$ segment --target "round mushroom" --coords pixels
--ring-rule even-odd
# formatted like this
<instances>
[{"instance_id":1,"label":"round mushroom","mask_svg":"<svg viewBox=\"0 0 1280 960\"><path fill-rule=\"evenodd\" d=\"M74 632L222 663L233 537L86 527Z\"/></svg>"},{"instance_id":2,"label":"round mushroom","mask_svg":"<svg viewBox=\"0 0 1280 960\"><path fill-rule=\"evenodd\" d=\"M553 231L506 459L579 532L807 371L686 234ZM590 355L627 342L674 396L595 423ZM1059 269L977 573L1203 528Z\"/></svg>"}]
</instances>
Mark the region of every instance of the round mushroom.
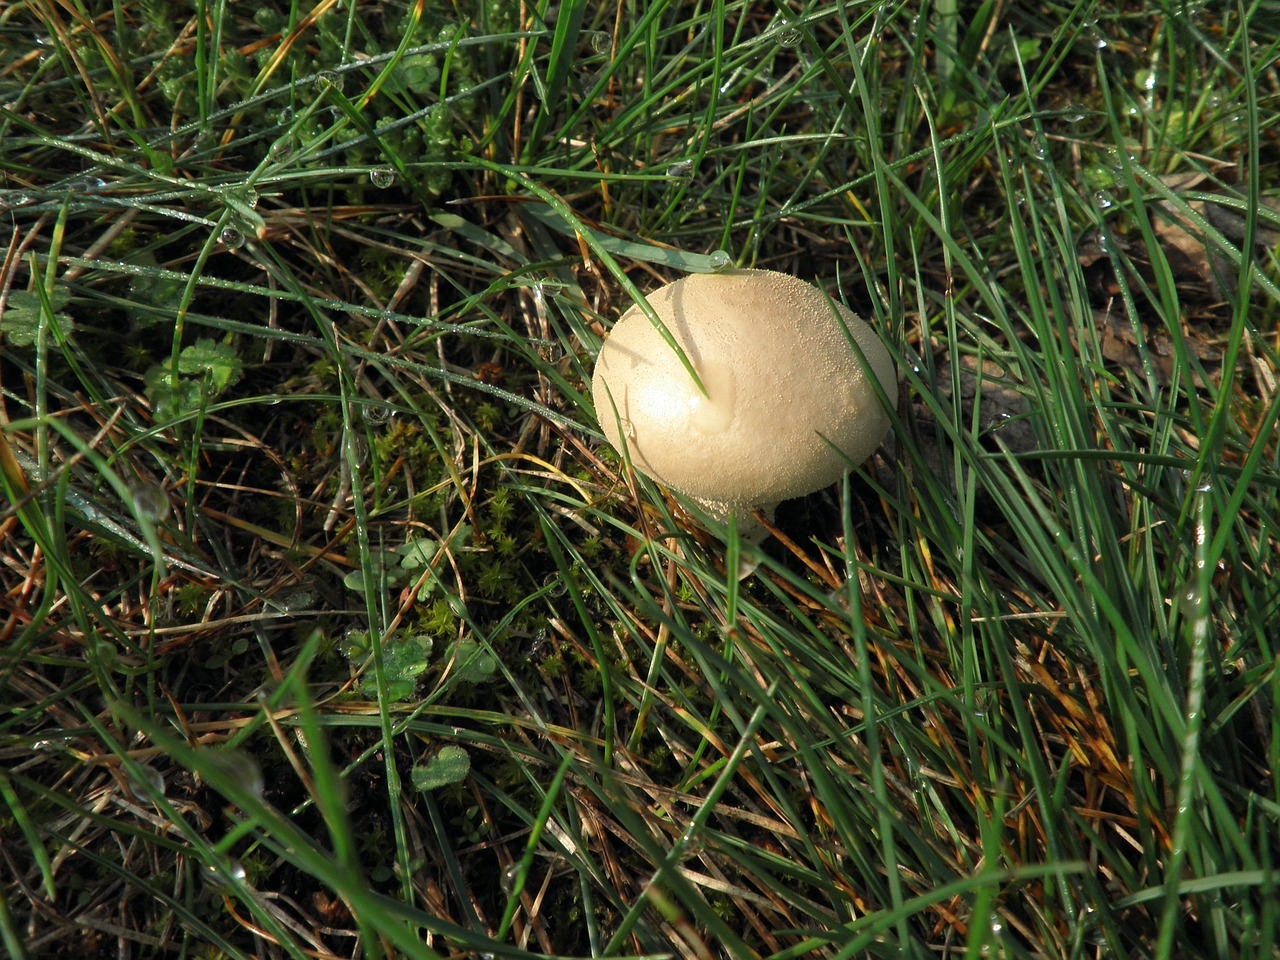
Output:
<instances>
[{"instance_id":1,"label":"round mushroom","mask_svg":"<svg viewBox=\"0 0 1280 960\"><path fill-rule=\"evenodd\" d=\"M823 488L869 457L885 436L891 423L872 383L868 367L893 407L897 401L896 371L889 353L874 331L852 311L829 300L819 289L792 276L769 270L744 269L686 276L646 296L649 304L684 354L706 391L700 390L680 358L637 304L622 315L601 350L593 374L593 400L598 420L611 446L626 453L637 470L700 503L712 515L723 520L733 513L748 536L764 534L749 517L757 508L769 516L779 502Z\"/></svg>"}]
</instances>

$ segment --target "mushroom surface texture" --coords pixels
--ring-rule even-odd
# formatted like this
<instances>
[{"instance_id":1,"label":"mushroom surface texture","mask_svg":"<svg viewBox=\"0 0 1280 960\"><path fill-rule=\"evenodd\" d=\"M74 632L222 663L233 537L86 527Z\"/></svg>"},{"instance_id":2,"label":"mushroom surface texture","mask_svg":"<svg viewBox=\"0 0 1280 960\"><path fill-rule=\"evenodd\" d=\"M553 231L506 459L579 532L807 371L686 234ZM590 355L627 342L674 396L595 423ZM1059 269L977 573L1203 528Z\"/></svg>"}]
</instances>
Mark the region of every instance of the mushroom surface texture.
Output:
<instances>
[{"instance_id":1,"label":"mushroom surface texture","mask_svg":"<svg viewBox=\"0 0 1280 960\"><path fill-rule=\"evenodd\" d=\"M851 310L829 300L818 288L789 275L769 270L744 269L686 276L646 296L649 304L682 350L707 391L701 392L679 357L637 304L622 315L601 350L593 373L593 400L598 420L611 446L627 453L636 470L693 499L719 520L737 514L740 530L754 527L749 514L758 508L770 516L779 502L823 488L869 457L888 432L890 421L868 374L868 366L892 406L897 402L896 370L889 353L875 332ZM748 536L761 536L762 530L747 529Z\"/></svg>"}]
</instances>

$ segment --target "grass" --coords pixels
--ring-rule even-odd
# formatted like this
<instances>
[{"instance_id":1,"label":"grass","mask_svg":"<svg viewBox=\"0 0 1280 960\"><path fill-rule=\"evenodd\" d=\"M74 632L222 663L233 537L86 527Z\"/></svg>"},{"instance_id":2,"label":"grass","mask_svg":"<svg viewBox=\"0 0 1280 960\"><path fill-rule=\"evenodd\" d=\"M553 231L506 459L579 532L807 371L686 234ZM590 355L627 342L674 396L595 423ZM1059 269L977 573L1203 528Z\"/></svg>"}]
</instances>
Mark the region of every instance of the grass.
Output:
<instances>
[{"instance_id":1,"label":"grass","mask_svg":"<svg viewBox=\"0 0 1280 960\"><path fill-rule=\"evenodd\" d=\"M692 3L241 6L19 4L0 12L0 204L3 214L0 572L0 935L10 956L274 957L1274 957L1280 954L1277 518L1280 514L1276 12L1270 4L897 5ZM626 471L602 442L588 394L591 362L611 322L647 288L726 261L793 271L841 297L883 332L904 381L892 441L836 488L782 508L776 538L759 547L706 532L692 506Z\"/></svg>"}]
</instances>

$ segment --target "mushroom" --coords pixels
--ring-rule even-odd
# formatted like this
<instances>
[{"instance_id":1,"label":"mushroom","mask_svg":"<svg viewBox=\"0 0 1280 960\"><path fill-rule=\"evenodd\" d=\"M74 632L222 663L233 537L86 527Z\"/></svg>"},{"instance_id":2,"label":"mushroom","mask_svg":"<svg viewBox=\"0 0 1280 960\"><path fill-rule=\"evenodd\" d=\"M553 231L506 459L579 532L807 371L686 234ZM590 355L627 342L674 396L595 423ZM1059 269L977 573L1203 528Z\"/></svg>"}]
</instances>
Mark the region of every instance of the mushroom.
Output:
<instances>
[{"instance_id":1,"label":"mushroom","mask_svg":"<svg viewBox=\"0 0 1280 960\"><path fill-rule=\"evenodd\" d=\"M685 356L680 356L638 304L622 315L599 353L591 385L597 418L611 446L626 453L635 469L693 500L719 521L735 516L743 536L761 540L767 533L751 516L756 509L771 518L777 503L824 488L869 457L885 436L891 423L867 371L869 367L891 406L896 406L897 386L894 362L876 333L852 311L829 300L821 290L790 275L768 270L745 269L687 276L648 294L647 303Z\"/></svg>"}]
</instances>

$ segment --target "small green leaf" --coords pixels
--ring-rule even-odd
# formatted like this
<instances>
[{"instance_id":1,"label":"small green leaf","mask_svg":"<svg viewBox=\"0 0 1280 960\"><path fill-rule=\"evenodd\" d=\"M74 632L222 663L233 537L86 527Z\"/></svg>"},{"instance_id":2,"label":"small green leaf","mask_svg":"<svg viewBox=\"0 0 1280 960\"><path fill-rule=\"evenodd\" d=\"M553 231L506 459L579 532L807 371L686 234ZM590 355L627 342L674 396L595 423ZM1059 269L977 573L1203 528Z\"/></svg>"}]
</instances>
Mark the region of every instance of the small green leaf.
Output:
<instances>
[{"instance_id":1,"label":"small green leaf","mask_svg":"<svg viewBox=\"0 0 1280 960\"><path fill-rule=\"evenodd\" d=\"M370 654L369 637L367 632L352 630L345 634L338 643L339 652L350 661L361 661Z\"/></svg>"},{"instance_id":2,"label":"small green leaf","mask_svg":"<svg viewBox=\"0 0 1280 960\"><path fill-rule=\"evenodd\" d=\"M374 578L374 587L384 584L389 587L399 586L409 579L408 574L393 563L394 555L387 552L374 552L371 558L371 572ZM365 592L368 587L365 581L363 568L358 568L345 575L343 582L345 587L356 592Z\"/></svg>"},{"instance_id":3,"label":"small green leaf","mask_svg":"<svg viewBox=\"0 0 1280 960\"><path fill-rule=\"evenodd\" d=\"M418 678L428 669L434 640L424 633L385 641L383 647L383 675L385 682L382 693L387 702L397 702L409 699L413 696ZM377 676L371 671L366 673L361 683L361 693L372 699L378 696Z\"/></svg>"},{"instance_id":4,"label":"small green leaf","mask_svg":"<svg viewBox=\"0 0 1280 960\"><path fill-rule=\"evenodd\" d=\"M362 569L354 569L344 577L343 584L347 589L357 592L363 593L365 590L364 574Z\"/></svg>"},{"instance_id":5,"label":"small green leaf","mask_svg":"<svg viewBox=\"0 0 1280 960\"><path fill-rule=\"evenodd\" d=\"M465 639L457 642L451 647L450 658L452 662L451 673L459 682L477 683L488 679L495 673L497 666L495 658L483 647L475 641Z\"/></svg>"},{"instance_id":6,"label":"small green leaf","mask_svg":"<svg viewBox=\"0 0 1280 960\"><path fill-rule=\"evenodd\" d=\"M154 364L144 375L147 396L151 400L155 417L160 420L171 419L199 407L203 401L216 396L240 379L242 372L242 365L231 346L203 337L195 344L184 349L179 356L179 373L183 375L174 380L169 363Z\"/></svg>"},{"instance_id":7,"label":"small green leaf","mask_svg":"<svg viewBox=\"0 0 1280 960\"><path fill-rule=\"evenodd\" d=\"M179 378L175 384L168 364L155 364L144 375L145 392L152 405L154 419L161 422L174 419L200 406L202 395L201 385L194 381Z\"/></svg>"},{"instance_id":8,"label":"small green leaf","mask_svg":"<svg viewBox=\"0 0 1280 960\"><path fill-rule=\"evenodd\" d=\"M230 345L207 338L202 338L194 344L185 348L179 356L179 373L186 375L193 375L202 379L207 376L214 394L219 394L239 380L242 374L242 365L234 350Z\"/></svg>"},{"instance_id":9,"label":"small green leaf","mask_svg":"<svg viewBox=\"0 0 1280 960\"><path fill-rule=\"evenodd\" d=\"M153 253L144 250L133 259L134 266L156 271L134 275L130 281L129 300L144 308L133 313L133 319L141 325L149 325L172 320L173 312L183 293L185 281L162 271Z\"/></svg>"},{"instance_id":10,"label":"small green leaf","mask_svg":"<svg viewBox=\"0 0 1280 960\"><path fill-rule=\"evenodd\" d=\"M459 782L465 778L469 772L471 763L468 752L462 747L455 745L447 745L426 763L417 765L411 770L411 779L415 788L424 792Z\"/></svg>"},{"instance_id":11,"label":"small green leaf","mask_svg":"<svg viewBox=\"0 0 1280 960\"><path fill-rule=\"evenodd\" d=\"M30 347L35 343L40 325L42 306L38 294L28 291L16 290L10 292L3 316L0 320L0 329L11 347ZM58 286L50 300L53 310L58 311L69 302L70 296L66 289ZM55 311L53 318L65 336L72 331L74 324L69 316Z\"/></svg>"},{"instance_id":12,"label":"small green leaf","mask_svg":"<svg viewBox=\"0 0 1280 960\"><path fill-rule=\"evenodd\" d=\"M401 557L400 565L404 570L413 571L426 566L435 556L439 552L440 544L434 539L423 538L409 541L397 549Z\"/></svg>"}]
</instances>

